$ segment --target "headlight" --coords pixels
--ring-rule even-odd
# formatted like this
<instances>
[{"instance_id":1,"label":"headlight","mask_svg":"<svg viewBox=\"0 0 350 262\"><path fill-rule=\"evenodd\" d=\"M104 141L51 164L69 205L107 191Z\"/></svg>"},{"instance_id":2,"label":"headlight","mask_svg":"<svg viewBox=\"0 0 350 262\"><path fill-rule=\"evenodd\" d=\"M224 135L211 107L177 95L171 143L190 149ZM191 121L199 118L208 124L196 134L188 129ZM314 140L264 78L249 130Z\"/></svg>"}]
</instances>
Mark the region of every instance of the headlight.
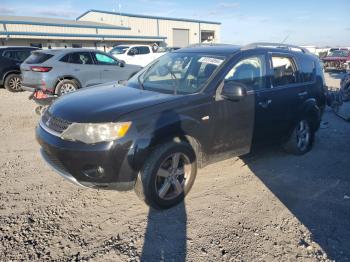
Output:
<instances>
[{"instance_id":1,"label":"headlight","mask_svg":"<svg viewBox=\"0 0 350 262\"><path fill-rule=\"evenodd\" d=\"M120 123L101 123L97 124L85 123L73 123L61 134L61 138L65 140L78 141L89 144L92 144L100 142L106 142L115 140L124 137L131 125L131 122L122 122Z\"/></svg>"}]
</instances>

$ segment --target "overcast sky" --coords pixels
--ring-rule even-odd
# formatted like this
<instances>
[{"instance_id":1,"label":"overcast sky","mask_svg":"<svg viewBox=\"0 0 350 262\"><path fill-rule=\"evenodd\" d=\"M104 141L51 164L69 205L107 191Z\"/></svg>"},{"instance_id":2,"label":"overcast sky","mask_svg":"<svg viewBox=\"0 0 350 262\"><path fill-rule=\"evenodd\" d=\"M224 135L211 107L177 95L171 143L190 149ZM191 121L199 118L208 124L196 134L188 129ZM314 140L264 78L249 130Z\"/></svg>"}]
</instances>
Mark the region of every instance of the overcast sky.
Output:
<instances>
[{"instance_id":1,"label":"overcast sky","mask_svg":"<svg viewBox=\"0 0 350 262\"><path fill-rule=\"evenodd\" d=\"M38 16L56 17L74 19L79 15L90 9L94 9L110 11L118 11L130 13L165 16L183 18L190 18L222 22L222 34L221 41L227 43L242 44L259 41L272 42L280 42L287 38L286 42L301 45L343 45L350 46L350 0L334 0L330 1L316 0L254 0L228 1L203 0L199 1L179 0L170 0L166 1L156 0L79 0L48 0L42 1L30 0L1 0L0 9L0 14L7 15Z\"/></svg>"}]
</instances>

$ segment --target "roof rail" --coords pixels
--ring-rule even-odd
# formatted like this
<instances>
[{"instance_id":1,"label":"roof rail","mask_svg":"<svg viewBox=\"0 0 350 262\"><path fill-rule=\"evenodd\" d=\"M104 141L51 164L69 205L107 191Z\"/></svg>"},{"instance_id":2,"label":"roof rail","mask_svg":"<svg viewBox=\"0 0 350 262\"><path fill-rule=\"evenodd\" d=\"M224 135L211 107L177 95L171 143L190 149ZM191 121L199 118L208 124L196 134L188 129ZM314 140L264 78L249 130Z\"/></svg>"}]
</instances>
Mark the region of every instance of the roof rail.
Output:
<instances>
[{"instance_id":1,"label":"roof rail","mask_svg":"<svg viewBox=\"0 0 350 262\"><path fill-rule=\"evenodd\" d=\"M258 43L253 43L246 45L241 48L241 50L247 50L256 48L260 47L277 48L282 49L286 49L292 51L296 51L293 49L297 49L304 53L310 53L307 49L299 46L286 44L278 43L272 43L260 42L256 42Z\"/></svg>"}]
</instances>

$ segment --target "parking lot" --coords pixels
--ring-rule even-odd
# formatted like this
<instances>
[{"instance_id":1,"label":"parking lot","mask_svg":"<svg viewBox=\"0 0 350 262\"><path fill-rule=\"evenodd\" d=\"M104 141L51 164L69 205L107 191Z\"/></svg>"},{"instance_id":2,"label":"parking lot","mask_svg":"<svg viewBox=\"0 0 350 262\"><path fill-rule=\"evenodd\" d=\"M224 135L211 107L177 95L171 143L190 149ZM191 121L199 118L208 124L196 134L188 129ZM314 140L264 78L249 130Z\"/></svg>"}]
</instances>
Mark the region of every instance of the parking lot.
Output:
<instances>
[{"instance_id":1,"label":"parking lot","mask_svg":"<svg viewBox=\"0 0 350 262\"><path fill-rule=\"evenodd\" d=\"M306 155L297 157L286 154L278 147L259 150L241 158L236 158L217 163L200 170L193 188L183 204L166 211L151 210L131 192L123 193L82 189L65 181L51 170L42 160L39 154L39 145L35 142L34 131L38 118L34 112L35 104L27 99L28 93L10 93L4 89L0 89L0 186L0 261L33 260L72 261L88 260L97 261L136 261L140 260L193 261L350 261L350 135L350 125L327 109L320 130L317 134L314 149ZM328 86L339 85L339 74L327 75Z\"/></svg>"}]
</instances>

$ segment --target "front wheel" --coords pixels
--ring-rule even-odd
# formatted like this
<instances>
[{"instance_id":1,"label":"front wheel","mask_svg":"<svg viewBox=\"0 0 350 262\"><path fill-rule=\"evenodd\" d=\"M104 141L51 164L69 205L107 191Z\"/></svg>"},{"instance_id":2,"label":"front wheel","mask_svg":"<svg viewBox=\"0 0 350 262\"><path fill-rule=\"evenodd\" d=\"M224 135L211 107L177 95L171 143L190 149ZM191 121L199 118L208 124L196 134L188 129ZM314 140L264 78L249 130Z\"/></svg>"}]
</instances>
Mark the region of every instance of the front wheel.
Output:
<instances>
[{"instance_id":1,"label":"front wheel","mask_svg":"<svg viewBox=\"0 0 350 262\"><path fill-rule=\"evenodd\" d=\"M183 142L179 143L171 142L172 143L163 144L157 147L146 161L143 168L140 172L136 181L135 187L135 191L138 196L149 205L157 209L162 209L169 208L176 205L182 201L193 185L197 171L197 165L194 151L190 145Z\"/></svg>"},{"instance_id":2,"label":"front wheel","mask_svg":"<svg viewBox=\"0 0 350 262\"><path fill-rule=\"evenodd\" d=\"M17 92L22 91L22 87L21 89L22 83L22 79L20 75L18 74L11 74L7 76L4 82L4 85L7 90L11 92Z\"/></svg>"},{"instance_id":3,"label":"front wheel","mask_svg":"<svg viewBox=\"0 0 350 262\"><path fill-rule=\"evenodd\" d=\"M302 155L306 153L311 150L313 142L314 137L314 133L310 125L309 121L305 119L302 119L298 121L294 127L292 132L288 140L284 145L284 148L286 152L297 155Z\"/></svg>"}]
</instances>

